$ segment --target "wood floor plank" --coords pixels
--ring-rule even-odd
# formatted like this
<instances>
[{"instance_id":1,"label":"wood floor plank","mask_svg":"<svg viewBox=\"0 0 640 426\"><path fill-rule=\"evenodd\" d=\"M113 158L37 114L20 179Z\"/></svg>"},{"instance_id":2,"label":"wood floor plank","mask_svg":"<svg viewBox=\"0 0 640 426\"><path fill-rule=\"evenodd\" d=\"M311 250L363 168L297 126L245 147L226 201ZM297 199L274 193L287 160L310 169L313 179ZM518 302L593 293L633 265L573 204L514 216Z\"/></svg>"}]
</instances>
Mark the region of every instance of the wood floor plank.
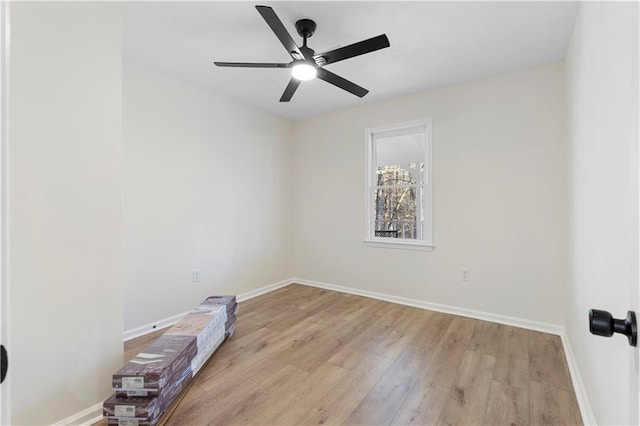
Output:
<instances>
[{"instance_id":1,"label":"wood floor plank","mask_svg":"<svg viewBox=\"0 0 640 426\"><path fill-rule=\"evenodd\" d=\"M290 393L289 398L283 398L277 401L269 408L268 412L263 413L260 424L268 425L295 425L299 424L300 419L305 415L309 407L314 407L324 395L340 382L350 371L331 364L326 364L321 368L317 369L301 384L295 388L294 392Z\"/></svg>"},{"instance_id":2,"label":"wood floor plank","mask_svg":"<svg viewBox=\"0 0 640 426\"><path fill-rule=\"evenodd\" d=\"M455 317L455 316L438 312L430 312L426 323L423 327L414 337L411 341L410 344L427 348L429 353L431 354L435 352L439 346L442 339L446 333Z\"/></svg>"},{"instance_id":3,"label":"wood floor plank","mask_svg":"<svg viewBox=\"0 0 640 426\"><path fill-rule=\"evenodd\" d=\"M284 365L283 367L272 372L271 378L267 382L258 385L251 391L242 398L234 400L228 400L225 405L220 405L215 413L213 413L207 418L208 424L217 425L240 424L250 424L261 420L266 413L268 413L272 406L280 401L291 397L296 392L296 388L304 383L310 374L290 365Z\"/></svg>"},{"instance_id":4,"label":"wood floor plank","mask_svg":"<svg viewBox=\"0 0 640 426\"><path fill-rule=\"evenodd\" d=\"M379 321L380 329L373 338L373 339L377 341L381 341L385 338L388 333L393 331L402 321L406 314L406 307L401 305L394 304L390 306L384 313L381 317Z\"/></svg>"},{"instance_id":5,"label":"wood floor plank","mask_svg":"<svg viewBox=\"0 0 640 426\"><path fill-rule=\"evenodd\" d=\"M573 401L570 392L534 381L530 382L531 425L582 425L582 419L577 406Z\"/></svg>"},{"instance_id":6,"label":"wood floor plank","mask_svg":"<svg viewBox=\"0 0 640 426\"><path fill-rule=\"evenodd\" d=\"M561 341L559 336L543 333L531 333L529 340L529 368L530 380L540 383L549 385L560 389L571 390L572 386Z\"/></svg>"},{"instance_id":7,"label":"wood floor plank","mask_svg":"<svg viewBox=\"0 0 640 426\"><path fill-rule=\"evenodd\" d=\"M324 332L315 335L311 334L309 338L301 339L295 342L296 346L291 346L285 351L280 353L280 357L292 365L312 373L334 355L342 346L341 342Z\"/></svg>"},{"instance_id":8,"label":"wood floor plank","mask_svg":"<svg viewBox=\"0 0 640 426\"><path fill-rule=\"evenodd\" d=\"M505 331L502 336L500 356L505 356L520 359L529 359L529 338L533 332L525 329L516 327L503 325Z\"/></svg>"},{"instance_id":9,"label":"wood floor plank","mask_svg":"<svg viewBox=\"0 0 640 426\"><path fill-rule=\"evenodd\" d=\"M483 321L477 321L468 345L468 349L473 351L480 352L484 354L496 357L501 353L502 348L503 336L505 332L505 326L500 324Z\"/></svg>"},{"instance_id":10,"label":"wood floor plank","mask_svg":"<svg viewBox=\"0 0 640 426\"><path fill-rule=\"evenodd\" d=\"M472 351L466 351L455 383L450 392L437 424L448 425L464 425L477 424L484 417L487 399L492 380L495 357Z\"/></svg>"},{"instance_id":11,"label":"wood floor plank","mask_svg":"<svg viewBox=\"0 0 640 426\"><path fill-rule=\"evenodd\" d=\"M315 425L319 424L332 425L343 424L366 395L389 368L393 361L389 359L373 354L366 354L360 363L336 385L324 395L322 399L298 420L300 425Z\"/></svg>"},{"instance_id":12,"label":"wood floor plank","mask_svg":"<svg viewBox=\"0 0 640 426\"><path fill-rule=\"evenodd\" d=\"M182 425L207 423L218 414L221 408L234 401L243 400L247 394L253 391L259 384L243 376L239 373L233 370L229 370L217 375L215 381L209 383L207 387L199 386L207 392L201 395L186 401L181 402L168 420L166 425Z\"/></svg>"},{"instance_id":13,"label":"wood floor plank","mask_svg":"<svg viewBox=\"0 0 640 426\"><path fill-rule=\"evenodd\" d=\"M380 316L372 315L368 321L346 321L342 318L340 316L334 317L323 322L323 327L331 330L331 336L338 340L344 345L349 343L358 337L368 329L374 323L380 319Z\"/></svg>"},{"instance_id":14,"label":"wood floor plank","mask_svg":"<svg viewBox=\"0 0 640 426\"><path fill-rule=\"evenodd\" d=\"M488 425L497 425L501 424L510 425L529 425L529 390L507 385L494 380L489 391L487 406L483 424Z\"/></svg>"},{"instance_id":15,"label":"wood floor plank","mask_svg":"<svg viewBox=\"0 0 640 426\"><path fill-rule=\"evenodd\" d=\"M365 299L364 297L350 294L340 294L340 296L334 300L334 302L323 309L317 311L312 314L312 321L319 322L323 322L332 319L339 318L344 321L349 321L346 317L355 312L359 309L361 301Z\"/></svg>"},{"instance_id":16,"label":"wood floor plank","mask_svg":"<svg viewBox=\"0 0 640 426\"><path fill-rule=\"evenodd\" d=\"M358 302L359 307L352 311L347 313L343 318L347 321L365 321L372 316L382 316L386 311L390 304L379 300L366 298L363 297L359 303Z\"/></svg>"},{"instance_id":17,"label":"wood floor plank","mask_svg":"<svg viewBox=\"0 0 640 426\"><path fill-rule=\"evenodd\" d=\"M410 342L428 320L428 315L423 315L424 311L420 311L417 309L407 309L404 316L399 323L382 336L382 338L373 349L374 353L388 358L395 359L407 348Z\"/></svg>"},{"instance_id":18,"label":"wood floor plank","mask_svg":"<svg viewBox=\"0 0 640 426\"><path fill-rule=\"evenodd\" d=\"M267 358L286 351L287 348L295 344L296 339L314 332L319 326L312 323L298 322L290 327L285 331L280 333L266 329L260 329L251 336L235 336L221 347L219 352L201 374L203 380L214 379L219 372L231 368L241 371Z\"/></svg>"},{"instance_id":19,"label":"wood floor plank","mask_svg":"<svg viewBox=\"0 0 640 426\"><path fill-rule=\"evenodd\" d=\"M522 359L506 357L498 357L496 360L496 364L494 372L494 379L506 385L513 386L523 389L528 389L529 385L529 361L526 359Z\"/></svg>"},{"instance_id":20,"label":"wood floor plank","mask_svg":"<svg viewBox=\"0 0 640 426\"><path fill-rule=\"evenodd\" d=\"M375 321L367 323L367 327L358 332L353 338L342 346L333 356L328 359L329 362L349 370L355 367L361 360L363 354L368 354L381 343L381 339L380 334L387 333L389 324L392 323L394 317L386 316L377 318Z\"/></svg>"},{"instance_id":21,"label":"wood floor plank","mask_svg":"<svg viewBox=\"0 0 640 426\"><path fill-rule=\"evenodd\" d=\"M311 292L311 295L299 298L294 303L296 307L314 313L329 305L341 296L335 292L323 289L313 288Z\"/></svg>"},{"instance_id":22,"label":"wood floor plank","mask_svg":"<svg viewBox=\"0 0 640 426\"><path fill-rule=\"evenodd\" d=\"M373 351L380 355L388 358L395 359L404 349L408 344L411 339L406 333L407 325L402 326L411 311L409 308L399 305L395 305L373 323L372 327L363 332L357 341L361 343L359 351ZM350 369L349 365L357 361L357 352L351 359L343 360L342 366ZM417 331L416 327L413 331ZM366 338L366 342L362 340Z\"/></svg>"},{"instance_id":23,"label":"wood floor plank","mask_svg":"<svg viewBox=\"0 0 640 426\"><path fill-rule=\"evenodd\" d=\"M403 402L395 416L390 423L393 425L432 425L437 423L451 388L429 384L429 382L420 378L416 382Z\"/></svg>"},{"instance_id":24,"label":"wood floor plank","mask_svg":"<svg viewBox=\"0 0 640 426\"><path fill-rule=\"evenodd\" d=\"M457 317L450 323L450 327L440 341L439 345L429 359L421 376L426 379L432 384L446 387L450 387L454 383L457 376L458 370L466 354L466 348L475 327L477 321L467 318Z\"/></svg>"},{"instance_id":25,"label":"wood floor plank","mask_svg":"<svg viewBox=\"0 0 640 426\"><path fill-rule=\"evenodd\" d=\"M248 331L242 328L239 323L236 331L230 340L229 338L222 347L223 350L227 349L234 351L247 346L252 347L256 346L264 339L277 334L276 332L264 327L256 328Z\"/></svg>"},{"instance_id":26,"label":"wood floor plank","mask_svg":"<svg viewBox=\"0 0 640 426\"><path fill-rule=\"evenodd\" d=\"M418 378L419 372L423 369L426 360L423 355L424 348L413 346L408 346L367 394L345 422L351 425L389 424L395 416L399 408Z\"/></svg>"},{"instance_id":27,"label":"wood floor plank","mask_svg":"<svg viewBox=\"0 0 640 426\"><path fill-rule=\"evenodd\" d=\"M188 391L184 397L183 396L181 404L184 405L190 403L190 402L199 398L206 394L207 392L196 384L194 382L194 385L190 387Z\"/></svg>"},{"instance_id":28,"label":"wood floor plank","mask_svg":"<svg viewBox=\"0 0 640 426\"><path fill-rule=\"evenodd\" d=\"M243 336L235 336L232 340L225 343L211 361L205 370L200 374L200 379L203 383L209 379L214 379L223 371L232 369L237 371L241 371L246 366L252 365L255 361L254 355L259 357L271 343L278 339L278 333L264 328L252 333L251 338L245 339L240 342Z\"/></svg>"},{"instance_id":29,"label":"wood floor plank","mask_svg":"<svg viewBox=\"0 0 640 426\"><path fill-rule=\"evenodd\" d=\"M502 338L501 346L494 371L494 379L506 385L518 387L524 389L529 389L529 331L509 326L504 326L504 332Z\"/></svg>"},{"instance_id":30,"label":"wood floor plank","mask_svg":"<svg viewBox=\"0 0 640 426\"><path fill-rule=\"evenodd\" d=\"M292 323L296 323L307 319L311 316L308 311L295 307L291 307L287 309L284 309L278 314L268 319L263 321L264 327L274 331L284 331L291 326Z\"/></svg>"},{"instance_id":31,"label":"wood floor plank","mask_svg":"<svg viewBox=\"0 0 640 426\"><path fill-rule=\"evenodd\" d=\"M267 321L264 315L257 311L242 314L242 321L236 321L236 325L235 334L237 335L244 336L256 331L264 327Z\"/></svg>"},{"instance_id":32,"label":"wood floor plank","mask_svg":"<svg viewBox=\"0 0 640 426\"><path fill-rule=\"evenodd\" d=\"M261 384L268 383L272 378L273 372L285 368L288 363L276 356L274 357L267 357L259 361L237 369L243 376L248 378L260 385ZM215 384L215 377L212 378Z\"/></svg>"}]
</instances>

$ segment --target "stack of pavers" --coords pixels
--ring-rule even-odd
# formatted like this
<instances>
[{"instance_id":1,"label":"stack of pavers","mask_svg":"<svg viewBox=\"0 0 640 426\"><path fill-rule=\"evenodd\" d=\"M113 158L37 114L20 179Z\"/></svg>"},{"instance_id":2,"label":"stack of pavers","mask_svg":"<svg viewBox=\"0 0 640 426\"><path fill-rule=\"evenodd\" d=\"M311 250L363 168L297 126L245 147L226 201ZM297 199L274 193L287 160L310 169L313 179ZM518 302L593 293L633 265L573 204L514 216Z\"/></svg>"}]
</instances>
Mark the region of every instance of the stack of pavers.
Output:
<instances>
[{"instance_id":1,"label":"stack of pavers","mask_svg":"<svg viewBox=\"0 0 640 426\"><path fill-rule=\"evenodd\" d=\"M103 403L103 415L109 425L128 426L154 426L183 390L189 386L198 372L216 350L225 340L233 335L238 307L235 296L211 296L206 299L113 375L112 383L115 393Z\"/></svg>"}]
</instances>

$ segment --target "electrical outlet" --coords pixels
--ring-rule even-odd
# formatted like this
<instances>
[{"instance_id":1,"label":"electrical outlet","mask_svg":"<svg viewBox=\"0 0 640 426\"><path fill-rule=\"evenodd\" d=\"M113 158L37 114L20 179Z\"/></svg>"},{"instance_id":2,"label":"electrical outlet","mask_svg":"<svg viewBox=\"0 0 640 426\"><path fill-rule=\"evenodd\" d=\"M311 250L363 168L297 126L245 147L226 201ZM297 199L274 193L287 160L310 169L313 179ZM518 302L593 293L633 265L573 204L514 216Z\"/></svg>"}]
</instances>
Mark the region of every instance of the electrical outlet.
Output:
<instances>
[{"instance_id":1,"label":"electrical outlet","mask_svg":"<svg viewBox=\"0 0 640 426\"><path fill-rule=\"evenodd\" d=\"M462 268L460 277L462 281L470 281L470 271L467 269L463 269Z\"/></svg>"},{"instance_id":2,"label":"electrical outlet","mask_svg":"<svg viewBox=\"0 0 640 426\"><path fill-rule=\"evenodd\" d=\"M200 282L200 270L196 269L192 271L192 281L193 283L197 283Z\"/></svg>"}]
</instances>

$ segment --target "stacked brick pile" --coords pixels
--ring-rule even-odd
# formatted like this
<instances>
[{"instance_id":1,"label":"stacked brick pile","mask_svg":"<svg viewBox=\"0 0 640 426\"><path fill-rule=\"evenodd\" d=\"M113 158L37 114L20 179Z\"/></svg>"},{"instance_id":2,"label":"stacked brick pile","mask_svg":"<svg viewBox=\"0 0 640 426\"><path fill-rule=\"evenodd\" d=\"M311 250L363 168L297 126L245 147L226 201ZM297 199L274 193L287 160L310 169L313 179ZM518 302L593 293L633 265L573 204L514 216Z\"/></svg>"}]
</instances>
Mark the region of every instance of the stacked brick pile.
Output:
<instances>
[{"instance_id":1,"label":"stacked brick pile","mask_svg":"<svg viewBox=\"0 0 640 426\"><path fill-rule=\"evenodd\" d=\"M103 403L103 415L109 425L128 426L154 426L170 406L191 383L196 375L215 351L225 340L233 335L238 307L235 296L211 296L205 300L114 374L112 378L112 383L115 393Z\"/></svg>"}]
</instances>

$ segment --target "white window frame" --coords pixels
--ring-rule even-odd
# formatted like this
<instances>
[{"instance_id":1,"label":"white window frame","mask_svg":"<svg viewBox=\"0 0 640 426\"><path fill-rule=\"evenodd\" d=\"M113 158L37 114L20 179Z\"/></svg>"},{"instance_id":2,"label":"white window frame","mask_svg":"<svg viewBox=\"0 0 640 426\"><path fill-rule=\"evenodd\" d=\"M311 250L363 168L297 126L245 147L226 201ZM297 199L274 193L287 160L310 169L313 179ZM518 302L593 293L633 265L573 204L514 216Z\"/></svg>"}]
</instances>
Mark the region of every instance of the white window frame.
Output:
<instances>
[{"instance_id":1,"label":"white window frame","mask_svg":"<svg viewBox=\"0 0 640 426\"><path fill-rule=\"evenodd\" d=\"M430 251L434 250L433 239L433 177L432 144L432 118L425 119L378 127L366 128L365 133L366 154L365 163L365 233L364 242L366 246L375 247ZM424 219L422 225L424 238L420 240L401 239L381 237L375 237L374 229L375 225L375 217L373 217L374 190L375 184L375 141L377 136L383 135L387 137L405 133L416 128L424 128L425 140L425 178L422 209Z\"/></svg>"}]
</instances>

